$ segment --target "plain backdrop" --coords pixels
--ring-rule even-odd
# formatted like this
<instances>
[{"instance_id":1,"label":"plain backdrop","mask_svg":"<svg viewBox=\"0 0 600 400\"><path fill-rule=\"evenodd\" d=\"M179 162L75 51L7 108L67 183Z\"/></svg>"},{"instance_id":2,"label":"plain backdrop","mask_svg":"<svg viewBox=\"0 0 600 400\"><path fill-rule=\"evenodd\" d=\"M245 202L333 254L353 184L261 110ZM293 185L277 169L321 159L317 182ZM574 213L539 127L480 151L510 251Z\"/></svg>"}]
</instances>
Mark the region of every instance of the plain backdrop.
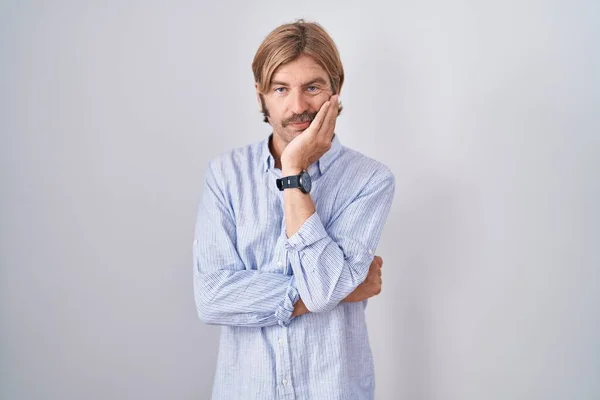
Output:
<instances>
[{"instance_id":1,"label":"plain backdrop","mask_svg":"<svg viewBox=\"0 0 600 400\"><path fill-rule=\"evenodd\" d=\"M377 252L384 260L384 290L367 308L379 400L600 399L600 176L600 3L596 1L395 1L213 2L193 1L0 1L0 399L209 399L213 379L219 328L202 324L196 317L192 286L192 238L204 169L212 156L261 140L270 133L257 108L250 65L255 51L268 32L280 24L301 18L322 23L339 47L347 78L341 96L345 108L336 130L342 143L388 165L397 177L396 197Z\"/></svg>"}]
</instances>

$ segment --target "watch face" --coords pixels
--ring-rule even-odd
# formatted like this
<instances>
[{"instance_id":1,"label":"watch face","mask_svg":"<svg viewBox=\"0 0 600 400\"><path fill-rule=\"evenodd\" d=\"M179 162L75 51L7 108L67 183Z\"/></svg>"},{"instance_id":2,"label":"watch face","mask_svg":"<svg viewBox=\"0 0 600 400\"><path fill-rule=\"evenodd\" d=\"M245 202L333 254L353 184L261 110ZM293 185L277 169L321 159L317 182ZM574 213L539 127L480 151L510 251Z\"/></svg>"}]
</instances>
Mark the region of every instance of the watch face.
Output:
<instances>
[{"instance_id":1,"label":"watch face","mask_svg":"<svg viewBox=\"0 0 600 400\"><path fill-rule=\"evenodd\" d=\"M310 175L305 171L304 170L301 176L301 184L302 188L305 193L309 193L311 189L312 185L312 183Z\"/></svg>"}]
</instances>

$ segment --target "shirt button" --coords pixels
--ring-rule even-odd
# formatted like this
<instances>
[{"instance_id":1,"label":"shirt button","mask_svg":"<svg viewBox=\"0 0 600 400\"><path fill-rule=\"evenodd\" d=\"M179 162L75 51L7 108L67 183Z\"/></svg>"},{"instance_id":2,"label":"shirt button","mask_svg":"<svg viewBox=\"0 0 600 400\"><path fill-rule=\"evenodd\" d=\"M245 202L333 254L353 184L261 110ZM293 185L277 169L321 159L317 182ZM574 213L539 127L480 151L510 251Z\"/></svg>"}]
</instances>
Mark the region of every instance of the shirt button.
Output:
<instances>
[{"instance_id":1,"label":"shirt button","mask_svg":"<svg viewBox=\"0 0 600 400\"><path fill-rule=\"evenodd\" d=\"M283 339L280 338L278 341L279 344L283 344L284 343Z\"/></svg>"},{"instance_id":2,"label":"shirt button","mask_svg":"<svg viewBox=\"0 0 600 400\"><path fill-rule=\"evenodd\" d=\"M369 254L373 255L373 251L374 250L370 249L368 250Z\"/></svg>"},{"instance_id":3,"label":"shirt button","mask_svg":"<svg viewBox=\"0 0 600 400\"><path fill-rule=\"evenodd\" d=\"M277 263L277 264L279 267L283 266L283 263L279 260Z\"/></svg>"},{"instance_id":4,"label":"shirt button","mask_svg":"<svg viewBox=\"0 0 600 400\"><path fill-rule=\"evenodd\" d=\"M288 382L287 379L283 379L282 383L284 384L282 385L287 385Z\"/></svg>"}]
</instances>

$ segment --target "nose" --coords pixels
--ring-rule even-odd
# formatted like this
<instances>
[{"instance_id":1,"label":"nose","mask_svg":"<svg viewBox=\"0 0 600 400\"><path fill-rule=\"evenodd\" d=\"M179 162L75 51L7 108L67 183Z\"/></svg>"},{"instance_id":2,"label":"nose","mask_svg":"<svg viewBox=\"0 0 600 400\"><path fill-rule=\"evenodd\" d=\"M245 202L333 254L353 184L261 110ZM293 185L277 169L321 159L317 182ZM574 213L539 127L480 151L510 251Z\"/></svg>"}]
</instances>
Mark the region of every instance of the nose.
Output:
<instances>
[{"instance_id":1,"label":"nose","mask_svg":"<svg viewBox=\"0 0 600 400\"><path fill-rule=\"evenodd\" d=\"M292 91L288 97L288 107L291 112L295 114L300 114L308 110L309 106L308 102L306 100L302 91Z\"/></svg>"}]
</instances>

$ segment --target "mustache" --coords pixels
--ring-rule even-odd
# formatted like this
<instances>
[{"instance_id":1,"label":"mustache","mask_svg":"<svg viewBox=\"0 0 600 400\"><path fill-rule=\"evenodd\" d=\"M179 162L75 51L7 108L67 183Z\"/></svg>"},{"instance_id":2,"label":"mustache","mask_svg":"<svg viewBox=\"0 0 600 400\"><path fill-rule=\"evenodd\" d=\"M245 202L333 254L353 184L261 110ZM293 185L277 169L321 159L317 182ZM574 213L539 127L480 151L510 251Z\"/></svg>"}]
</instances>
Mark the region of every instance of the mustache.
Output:
<instances>
[{"instance_id":1,"label":"mustache","mask_svg":"<svg viewBox=\"0 0 600 400\"><path fill-rule=\"evenodd\" d=\"M285 127L290 124L294 123L298 123L311 122L316 118L317 112L304 112L300 114L295 114L288 118L282 121L282 126Z\"/></svg>"}]
</instances>

